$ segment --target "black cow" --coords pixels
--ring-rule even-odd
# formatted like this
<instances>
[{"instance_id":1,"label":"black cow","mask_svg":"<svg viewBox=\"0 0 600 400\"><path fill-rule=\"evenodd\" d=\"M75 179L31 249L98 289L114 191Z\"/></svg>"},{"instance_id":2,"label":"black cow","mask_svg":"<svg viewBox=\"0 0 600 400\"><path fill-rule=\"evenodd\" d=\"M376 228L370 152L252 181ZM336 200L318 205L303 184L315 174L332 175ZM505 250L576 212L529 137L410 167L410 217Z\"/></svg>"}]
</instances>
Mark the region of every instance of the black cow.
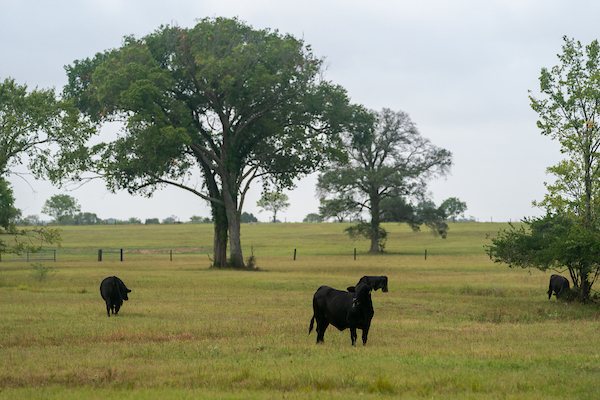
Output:
<instances>
[{"instance_id":1,"label":"black cow","mask_svg":"<svg viewBox=\"0 0 600 400\"><path fill-rule=\"evenodd\" d=\"M552 296L553 290L557 298L561 297L564 291L570 289L570 285L568 279L564 277L559 275L553 274L550 278L549 289L547 293L549 300Z\"/></svg>"},{"instance_id":2,"label":"black cow","mask_svg":"<svg viewBox=\"0 0 600 400\"><path fill-rule=\"evenodd\" d=\"M102 297L106 303L108 317L110 317L111 309L113 314L117 315L123 303L123 300L128 300L128 294L132 291L126 287L122 280L115 276L108 277L103 280L100 286L100 292Z\"/></svg>"},{"instance_id":3,"label":"black cow","mask_svg":"<svg viewBox=\"0 0 600 400\"><path fill-rule=\"evenodd\" d=\"M313 309L314 313L310 323L309 334L311 333L315 319L317 323L317 343L324 342L324 334L330 323L332 325L341 331L350 328L352 346L355 345L357 338L357 329L362 329L362 335L363 345L366 344L370 325L373 314L371 306L371 288L363 283L359 283L355 288L353 293L337 290L327 286L321 286L315 293L313 299Z\"/></svg>"},{"instance_id":4,"label":"black cow","mask_svg":"<svg viewBox=\"0 0 600 400\"><path fill-rule=\"evenodd\" d=\"M363 276L359 281L357 285L363 283L369 286L372 290L376 290L380 289L384 292L388 292L388 285L387 287L388 279L386 276ZM374 315L374 310L371 298L369 297L369 306L371 310L371 314ZM348 292L354 292L356 286L351 286L347 288Z\"/></svg>"},{"instance_id":5,"label":"black cow","mask_svg":"<svg viewBox=\"0 0 600 400\"><path fill-rule=\"evenodd\" d=\"M367 284L372 290L376 290L380 289L384 292L388 292L388 278L385 276L363 276L359 281L357 285L363 283ZM347 290L350 292L354 292L354 287L350 286Z\"/></svg>"}]
</instances>

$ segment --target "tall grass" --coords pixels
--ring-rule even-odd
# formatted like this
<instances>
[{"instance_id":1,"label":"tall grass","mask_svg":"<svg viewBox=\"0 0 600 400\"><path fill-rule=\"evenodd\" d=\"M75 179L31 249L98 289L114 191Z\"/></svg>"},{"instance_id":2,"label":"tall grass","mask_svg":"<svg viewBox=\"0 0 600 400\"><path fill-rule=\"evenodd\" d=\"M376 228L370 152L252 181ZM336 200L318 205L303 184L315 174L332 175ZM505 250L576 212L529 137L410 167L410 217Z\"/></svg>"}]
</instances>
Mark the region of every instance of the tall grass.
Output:
<instances>
[{"instance_id":1,"label":"tall grass","mask_svg":"<svg viewBox=\"0 0 600 400\"><path fill-rule=\"evenodd\" d=\"M486 233L497 232L498 224L453 224L447 240L432 237L426 232L414 233L402 226L389 225L388 255L367 255L368 243L348 241L341 224L263 224L242 227L242 239L246 247L253 246L260 272L245 272L208 269L209 259L198 249L211 245L213 228L208 225L76 227L63 229L64 245L54 266L56 274L42 281L35 280L27 263L0 263L0 295L4 302L0 326L0 397L11 398L310 398L381 397L471 399L508 398L594 398L599 386L600 356L596 340L600 326L598 308L546 299L549 275L536 271L514 270L492 263L482 251ZM316 335L308 335L313 293L323 283L341 289L356 283L364 274L389 276L389 293L372 292L375 313L367 346L350 346L350 332L328 328L323 345L315 345ZM132 291L117 317L108 317L98 289L102 278L117 274ZM128 254L123 263L116 257L98 263L94 252L98 247L153 250ZM170 262L164 250L177 248L178 254ZM355 246L358 252L357 261L352 257Z\"/></svg>"}]
</instances>

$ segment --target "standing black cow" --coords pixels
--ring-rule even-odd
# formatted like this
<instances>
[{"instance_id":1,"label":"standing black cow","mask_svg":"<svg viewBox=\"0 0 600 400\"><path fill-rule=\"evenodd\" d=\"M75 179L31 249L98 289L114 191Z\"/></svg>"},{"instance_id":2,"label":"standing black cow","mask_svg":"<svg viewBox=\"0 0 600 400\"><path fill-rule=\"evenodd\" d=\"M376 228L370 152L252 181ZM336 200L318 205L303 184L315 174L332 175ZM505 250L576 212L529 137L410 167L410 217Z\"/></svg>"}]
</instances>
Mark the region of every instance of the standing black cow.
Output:
<instances>
[{"instance_id":1,"label":"standing black cow","mask_svg":"<svg viewBox=\"0 0 600 400\"><path fill-rule=\"evenodd\" d=\"M128 300L128 294L132 291L126 287L122 280L115 276L108 277L103 280L100 286L100 292L102 297L106 303L108 317L110 317L111 309L113 314L117 315L123 303L123 300Z\"/></svg>"},{"instance_id":2,"label":"standing black cow","mask_svg":"<svg viewBox=\"0 0 600 400\"><path fill-rule=\"evenodd\" d=\"M341 331L350 328L352 346L355 345L357 338L357 329L362 329L362 335L363 345L366 344L371 321L373 314L371 307L371 288L363 283L359 283L355 288L353 293L337 290L327 286L321 286L315 293L313 299L313 309L314 313L310 323L309 334L311 333L315 319L317 323L317 343L324 342L324 334L329 324L334 326Z\"/></svg>"},{"instance_id":3,"label":"standing black cow","mask_svg":"<svg viewBox=\"0 0 600 400\"><path fill-rule=\"evenodd\" d=\"M550 278L549 289L547 293L549 300L552 296L553 290L557 298L561 297L564 291L570 289L570 285L568 279L564 277L559 275L553 274Z\"/></svg>"}]
</instances>

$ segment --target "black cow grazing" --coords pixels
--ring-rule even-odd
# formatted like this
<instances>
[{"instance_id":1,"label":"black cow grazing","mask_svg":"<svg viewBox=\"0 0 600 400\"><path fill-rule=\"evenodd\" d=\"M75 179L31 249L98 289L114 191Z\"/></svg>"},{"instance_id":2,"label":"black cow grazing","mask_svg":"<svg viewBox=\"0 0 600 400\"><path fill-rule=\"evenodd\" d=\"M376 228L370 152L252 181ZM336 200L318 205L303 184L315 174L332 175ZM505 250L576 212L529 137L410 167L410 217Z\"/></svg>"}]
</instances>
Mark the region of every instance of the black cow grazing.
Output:
<instances>
[{"instance_id":1,"label":"black cow grazing","mask_svg":"<svg viewBox=\"0 0 600 400\"><path fill-rule=\"evenodd\" d=\"M366 344L371 321L373 314L371 303L371 288L363 283L359 283L355 288L353 293L337 290L327 286L321 286L315 293L313 299L313 309L314 313L310 323L309 334L311 333L315 319L317 323L317 344L324 341L324 334L330 323L332 325L341 331L350 328L352 346L355 345L357 338L357 329L362 329L362 335L363 345Z\"/></svg>"},{"instance_id":2,"label":"black cow grazing","mask_svg":"<svg viewBox=\"0 0 600 400\"><path fill-rule=\"evenodd\" d=\"M128 300L128 294L132 291L126 287L122 280L115 276L108 277L103 280L100 286L100 292L102 297L106 303L108 317L110 317L111 309L113 314L117 315L123 303L123 300Z\"/></svg>"},{"instance_id":3,"label":"black cow grazing","mask_svg":"<svg viewBox=\"0 0 600 400\"><path fill-rule=\"evenodd\" d=\"M557 298L562 296L564 291L570 289L570 285L568 279L564 277L559 275L553 274L550 278L549 288L548 292L548 298L551 298L553 291Z\"/></svg>"}]
</instances>

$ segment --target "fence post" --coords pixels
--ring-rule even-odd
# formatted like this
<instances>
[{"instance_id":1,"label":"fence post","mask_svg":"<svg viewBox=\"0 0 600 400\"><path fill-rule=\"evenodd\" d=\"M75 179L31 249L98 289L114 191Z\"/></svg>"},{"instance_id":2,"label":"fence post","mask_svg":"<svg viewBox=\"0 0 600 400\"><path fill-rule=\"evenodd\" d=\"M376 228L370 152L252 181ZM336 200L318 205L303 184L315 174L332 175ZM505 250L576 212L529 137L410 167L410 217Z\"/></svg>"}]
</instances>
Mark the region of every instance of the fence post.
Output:
<instances>
[{"instance_id":1,"label":"fence post","mask_svg":"<svg viewBox=\"0 0 600 400\"><path fill-rule=\"evenodd\" d=\"M296 249L294 249L294 262L296 259Z\"/></svg>"},{"instance_id":2,"label":"fence post","mask_svg":"<svg viewBox=\"0 0 600 400\"><path fill-rule=\"evenodd\" d=\"M123 259L123 249L120 249L120 260L122 263Z\"/></svg>"},{"instance_id":3,"label":"fence post","mask_svg":"<svg viewBox=\"0 0 600 400\"><path fill-rule=\"evenodd\" d=\"M427 260L427 249L425 249L425 260Z\"/></svg>"},{"instance_id":4,"label":"fence post","mask_svg":"<svg viewBox=\"0 0 600 400\"><path fill-rule=\"evenodd\" d=\"M170 261L172 261L172 250L170 250Z\"/></svg>"},{"instance_id":5,"label":"fence post","mask_svg":"<svg viewBox=\"0 0 600 400\"><path fill-rule=\"evenodd\" d=\"M56 262L56 249L53 250L54 256L54 262Z\"/></svg>"},{"instance_id":6,"label":"fence post","mask_svg":"<svg viewBox=\"0 0 600 400\"><path fill-rule=\"evenodd\" d=\"M101 262L102 260L102 249L99 249L98 252L98 261Z\"/></svg>"},{"instance_id":7,"label":"fence post","mask_svg":"<svg viewBox=\"0 0 600 400\"><path fill-rule=\"evenodd\" d=\"M356 262L356 248L354 248L354 259Z\"/></svg>"}]
</instances>

